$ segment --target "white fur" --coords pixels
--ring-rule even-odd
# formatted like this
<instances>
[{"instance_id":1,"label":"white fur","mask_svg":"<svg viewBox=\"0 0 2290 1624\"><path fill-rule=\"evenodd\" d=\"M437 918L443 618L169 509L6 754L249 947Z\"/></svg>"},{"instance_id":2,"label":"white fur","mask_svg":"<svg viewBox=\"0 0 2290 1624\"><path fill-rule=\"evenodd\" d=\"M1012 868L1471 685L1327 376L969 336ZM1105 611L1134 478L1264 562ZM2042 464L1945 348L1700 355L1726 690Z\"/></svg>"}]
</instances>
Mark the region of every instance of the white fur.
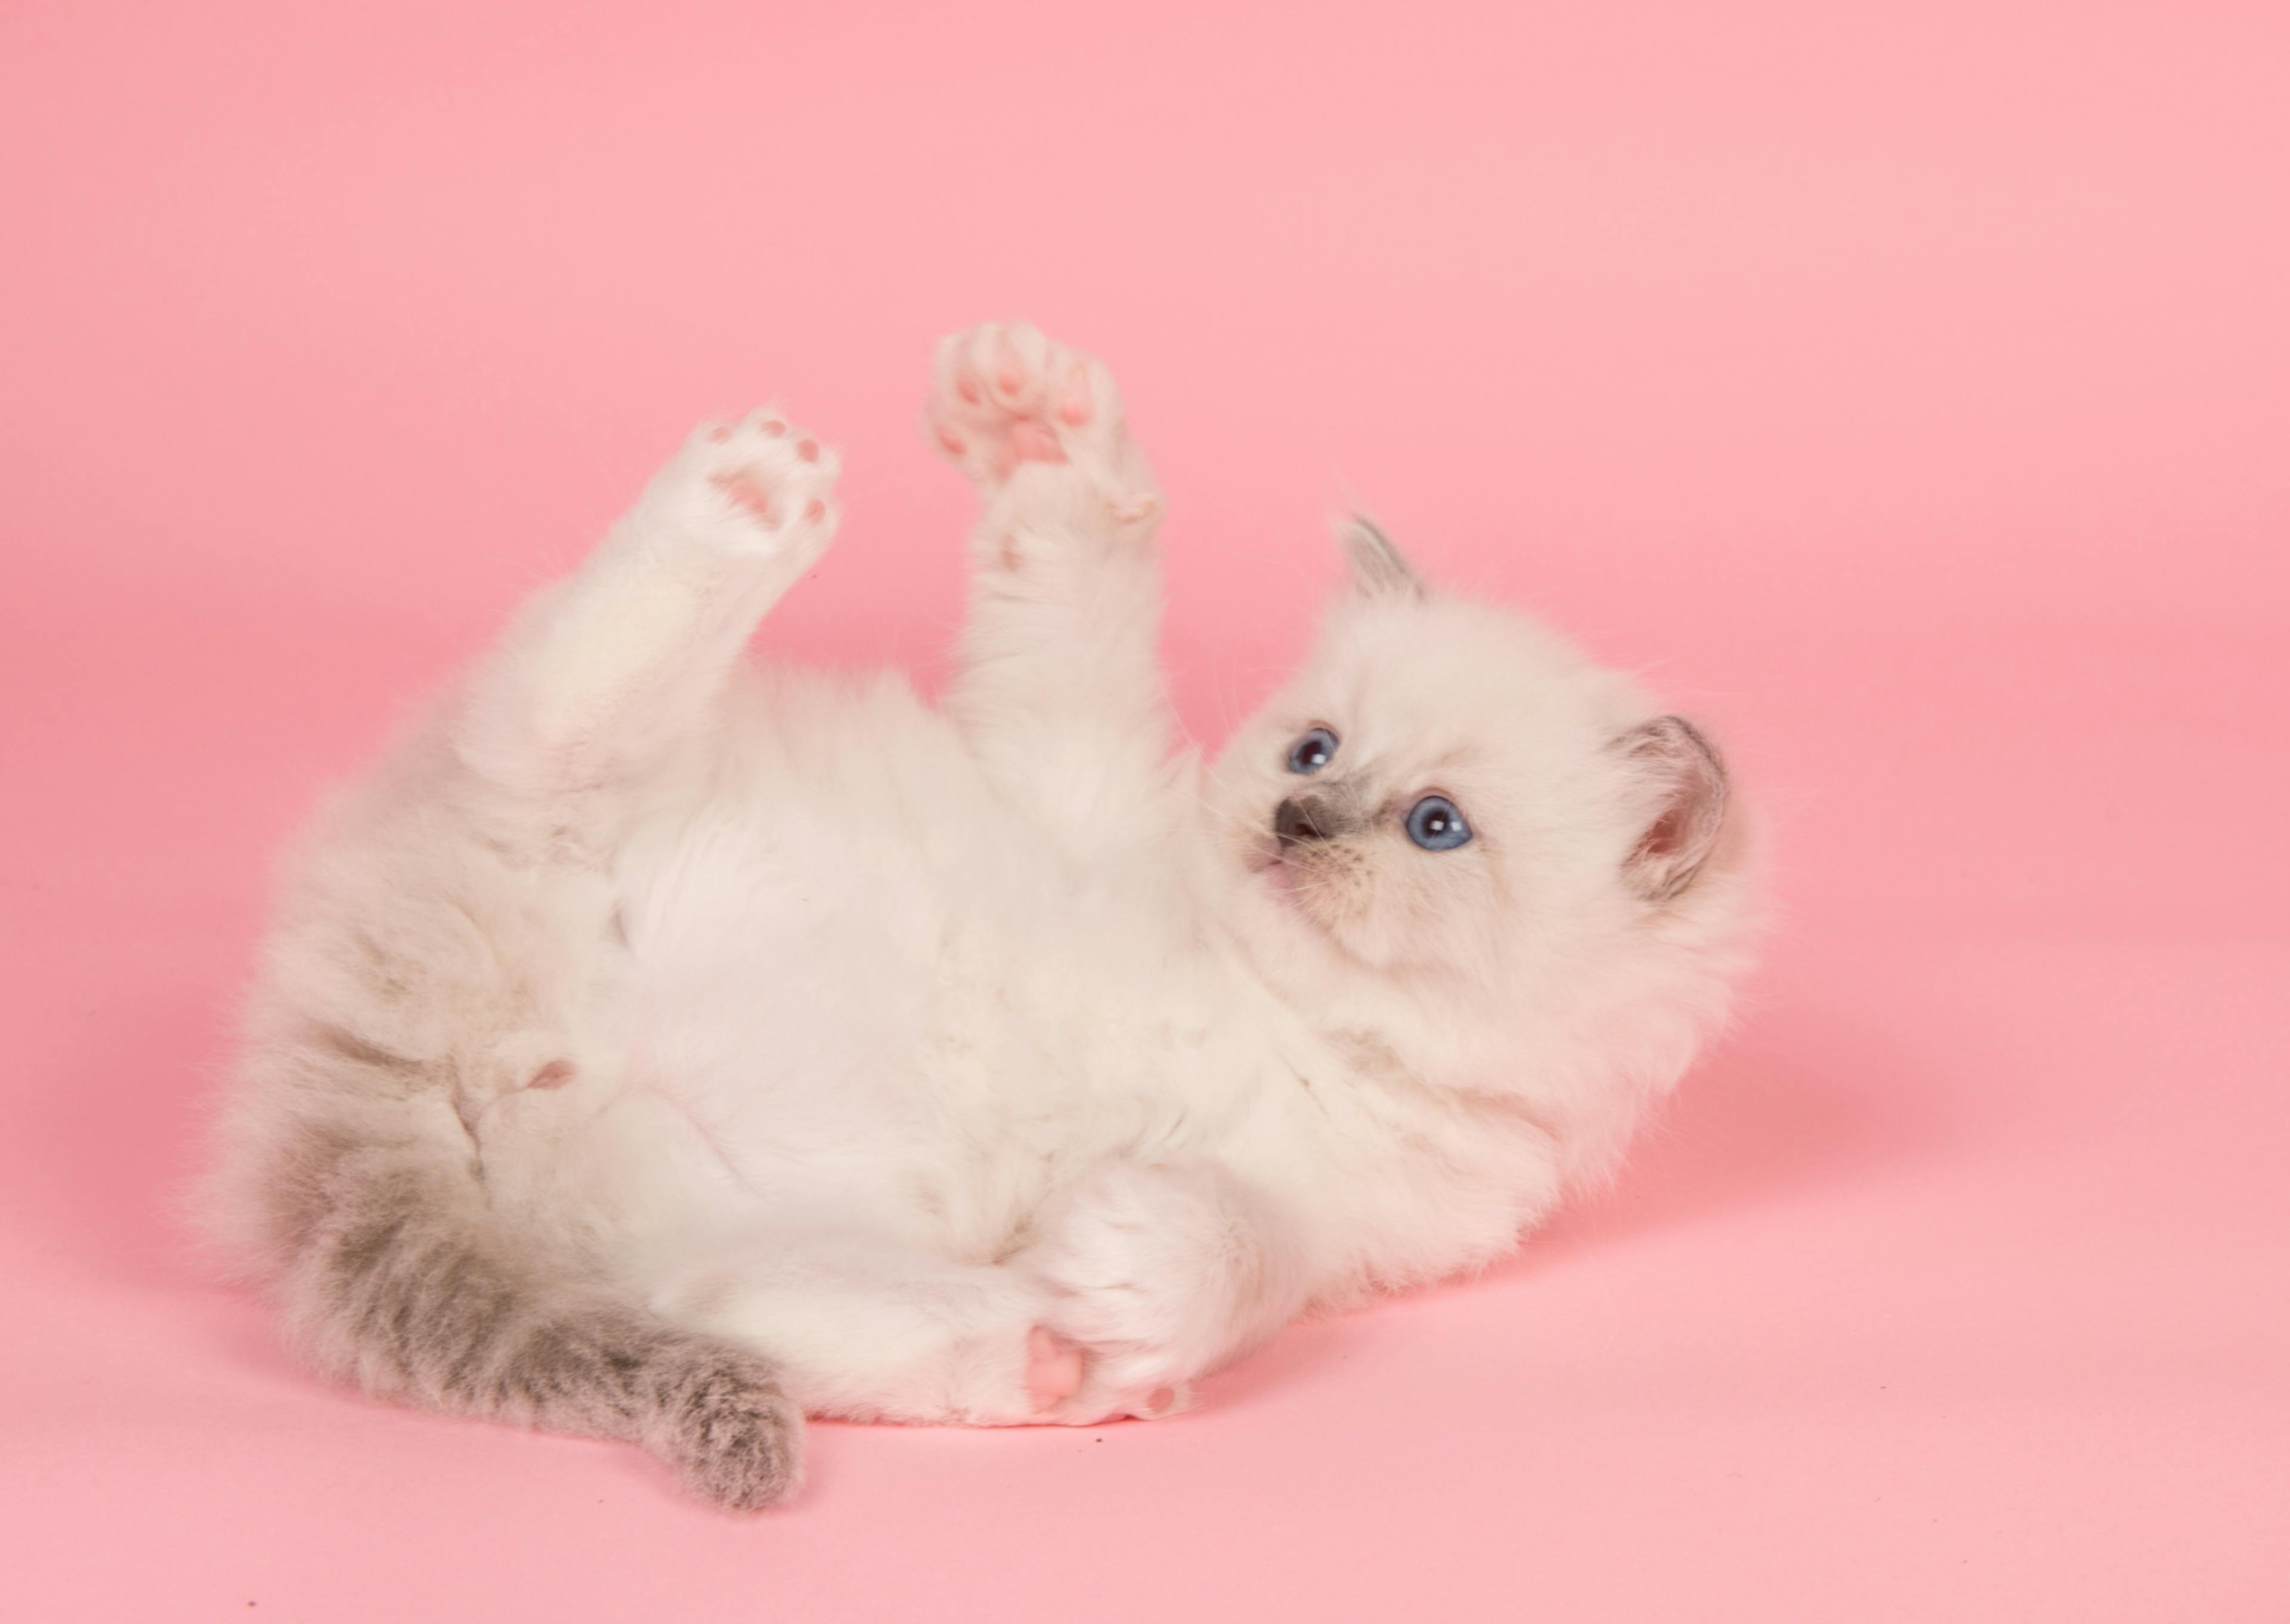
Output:
<instances>
[{"instance_id":1,"label":"white fur","mask_svg":"<svg viewBox=\"0 0 2290 1624\"><path fill-rule=\"evenodd\" d=\"M962 677L940 712L896 680L748 668L738 654L751 625L819 554L832 529L834 460L766 413L697 434L580 574L539 598L450 708L339 808L303 864L268 959L220 1205L268 1273L288 1275L292 1241L262 1228L291 1132L318 1120L472 1164L500 1232L676 1323L731 1337L773 1356L793 1397L815 1413L995 1423L1036 1419L1026 1360L1037 1325L1082 1348L1088 1376L1056 1419L1154 1412L1301 1310L1484 1265L1619 1148L1635 1118L1685 1068L1740 967L1746 881L1733 834L1680 896L1653 903L1628 878L1663 791L1618 741L1658 714L1640 691L1521 617L1365 572L1334 600L1309 663L1208 769L1178 749L1151 654L1160 598L1150 535L1158 500L1103 369L1024 328L984 328L943 350L933 420L988 495ZM1370 821L1352 841L1285 856L1270 833L1290 740L1317 724L1341 735L1338 760L1316 780ZM436 1087L351 1092L292 1054L321 1027L405 1060ZM1453 852L1415 850L1397 820L1433 788L1462 806L1477 837ZM1015 423L1047 428L1065 460L995 462ZM1062 389L1085 392L1086 424L1059 415Z\"/></svg>"}]
</instances>

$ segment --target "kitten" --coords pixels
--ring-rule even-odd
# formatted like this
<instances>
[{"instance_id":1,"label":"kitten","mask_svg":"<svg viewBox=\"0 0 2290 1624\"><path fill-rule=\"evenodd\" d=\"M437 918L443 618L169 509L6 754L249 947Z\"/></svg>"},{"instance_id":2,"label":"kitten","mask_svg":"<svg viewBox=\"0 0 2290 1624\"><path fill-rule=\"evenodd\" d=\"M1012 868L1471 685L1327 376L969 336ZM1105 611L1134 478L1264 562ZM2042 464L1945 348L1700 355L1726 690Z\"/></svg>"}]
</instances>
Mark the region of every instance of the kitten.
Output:
<instances>
[{"instance_id":1,"label":"kitten","mask_svg":"<svg viewBox=\"0 0 2290 1624\"><path fill-rule=\"evenodd\" d=\"M1021 325L986 325L941 346L931 428L985 498L960 673L940 711L890 676L857 680L747 666L750 629L825 548L836 524L836 456L771 411L700 429L575 576L539 596L447 706L331 811L295 870L265 957L207 1203L214 1228L279 1298L294 1344L316 1368L420 1405L643 1443L717 1504L762 1507L797 1484L802 1413L989 1425L1157 1416L1300 1312L1484 1265L1612 1156L1720 1016L1742 960L1750 887L1725 772L1703 735L1529 620L1434 590L1371 524L1342 531L1350 572L1306 667L1206 770L1181 749L1156 667L1158 492L1103 367Z\"/></svg>"}]
</instances>

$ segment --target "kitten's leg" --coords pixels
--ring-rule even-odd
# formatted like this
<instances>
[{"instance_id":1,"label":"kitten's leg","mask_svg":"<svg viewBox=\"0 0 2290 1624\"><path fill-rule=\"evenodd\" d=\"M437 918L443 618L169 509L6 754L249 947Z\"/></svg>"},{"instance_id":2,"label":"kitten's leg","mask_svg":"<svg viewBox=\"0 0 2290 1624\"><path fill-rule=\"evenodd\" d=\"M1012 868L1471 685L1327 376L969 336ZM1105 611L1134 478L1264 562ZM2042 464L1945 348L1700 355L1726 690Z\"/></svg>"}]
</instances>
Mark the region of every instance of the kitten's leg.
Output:
<instances>
[{"instance_id":1,"label":"kitten's leg","mask_svg":"<svg viewBox=\"0 0 2290 1624\"><path fill-rule=\"evenodd\" d=\"M1303 1308L1309 1291L1304 1252L1274 1204L1217 1163L1201 1160L1149 1164L1117 1159L1100 1165L1039 1216L1039 1239L1013 1263L1043 1282L1052 1293L1045 1329L1085 1355L1085 1375L1070 1407L1084 1413L1114 1395L1143 1395L1146 1408L1161 1412L1182 1401L1183 1383L1215 1370L1269 1338Z\"/></svg>"},{"instance_id":2,"label":"kitten's leg","mask_svg":"<svg viewBox=\"0 0 2290 1624\"><path fill-rule=\"evenodd\" d=\"M756 621L824 551L836 525L836 455L767 409L739 420L704 424L666 466L577 574L539 596L471 681L452 738L460 758L507 800L495 809L508 840L562 843L582 836L581 811L705 731Z\"/></svg>"},{"instance_id":3,"label":"kitten's leg","mask_svg":"<svg viewBox=\"0 0 2290 1624\"><path fill-rule=\"evenodd\" d=\"M1105 367L1021 324L989 324L941 343L929 420L941 449L978 484L986 506L973 538L973 599L950 706L985 764L1023 807L1072 839L1093 844L1135 828L1138 808L1167 785L1174 729L1156 656L1162 591L1154 538L1162 503L1152 474L1127 434L1120 398Z\"/></svg>"},{"instance_id":4,"label":"kitten's leg","mask_svg":"<svg viewBox=\"0 0 2290 1624\"><path fill-rule=\"evenodd\" d=\"M1100 1380L1085 1386L1084 1351L1044 1326L1053 1309L1053 1289L1029 1272L1002 1266L957 1263L873 1235L787 1226L754 1233L671 1268L652 1268L654 1310L673 1322L737 1342L769 1356L789 1396L808 1412L856 1419L992 1425L1098 1421L1132 1413L1149 1416L1176 1406L1176 1393L1127 1393Z\"/></svg>"}]
</instances>

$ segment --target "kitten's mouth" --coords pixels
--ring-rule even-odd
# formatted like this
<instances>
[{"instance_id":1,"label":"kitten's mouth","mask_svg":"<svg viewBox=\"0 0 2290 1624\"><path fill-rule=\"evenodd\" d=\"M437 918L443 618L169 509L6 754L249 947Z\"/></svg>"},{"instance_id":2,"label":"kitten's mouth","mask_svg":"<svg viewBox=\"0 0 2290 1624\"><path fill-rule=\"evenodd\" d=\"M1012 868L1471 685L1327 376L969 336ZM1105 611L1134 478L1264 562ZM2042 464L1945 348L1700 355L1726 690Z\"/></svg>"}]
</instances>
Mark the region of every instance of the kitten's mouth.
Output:
<instances>
[{"instance_id":1,"label":"kitten's mouth","mask_svg":"<svg viewBox=\"0 0 2290 1624\"><path fill-rule=\"evenodd\" d=\"M1285 848L1276 840L1264 840L1253 844L1245 864L1251 872L1261 877L1269 888L1285 905L1300 916L1310 920L1311 915L1302 893L1303 876L1296 866L1289 860Z\"/></svg>"},{"instance_id":2,"label":"kitten's mouth","mask_svg":"<svg viewBox=\"0 0 2290 1624\"><path fill-rule=\"evenodd\" d=\"M1285 886L1293 878L1293 871L1286 860L1284 849L1277 839L1261 838L1251 843L1245 857L1245 865L1252 873L1265 876L1275 884Z\"/></svg>"}]
</instances>

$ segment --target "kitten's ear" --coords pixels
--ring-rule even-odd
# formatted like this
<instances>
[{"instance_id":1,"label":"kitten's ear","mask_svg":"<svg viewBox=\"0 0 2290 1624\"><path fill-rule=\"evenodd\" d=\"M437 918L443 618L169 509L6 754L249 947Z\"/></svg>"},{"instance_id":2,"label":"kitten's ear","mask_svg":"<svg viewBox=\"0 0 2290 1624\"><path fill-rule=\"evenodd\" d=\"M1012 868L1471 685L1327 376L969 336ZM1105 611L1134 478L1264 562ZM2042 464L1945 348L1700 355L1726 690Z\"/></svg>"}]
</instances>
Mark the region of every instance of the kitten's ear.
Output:
<instances>
[{"instance_id":1,"label":"kitten's ear","mask_svg":"<svg viewBox=\"0 0 2290 1624\"><path fill-rule=\"evenodd\" d=\"M1625 878L1649 902L1665 902L1686 890L1714 851L1726 821L1729 789L1727 773L1717 749L1699 730L1681 717L1665 715L1629 730L1616 744L1641 773L1653 817L1625 862Z\"/></svg>"},{"instance_id":2,"label":"kitten's ear","mask_svg":"<svg viewBox=\"0 0 2290 1624\"><path fill-rule=\"evenodd\" d=\"M1382 531L1365 516L1355 514L1338 523L1338 535L1345 551L1355 589L1365 596L1401 594L1420 598L1428 596L1428 585Z\"/></svg>"}]
</instances>

